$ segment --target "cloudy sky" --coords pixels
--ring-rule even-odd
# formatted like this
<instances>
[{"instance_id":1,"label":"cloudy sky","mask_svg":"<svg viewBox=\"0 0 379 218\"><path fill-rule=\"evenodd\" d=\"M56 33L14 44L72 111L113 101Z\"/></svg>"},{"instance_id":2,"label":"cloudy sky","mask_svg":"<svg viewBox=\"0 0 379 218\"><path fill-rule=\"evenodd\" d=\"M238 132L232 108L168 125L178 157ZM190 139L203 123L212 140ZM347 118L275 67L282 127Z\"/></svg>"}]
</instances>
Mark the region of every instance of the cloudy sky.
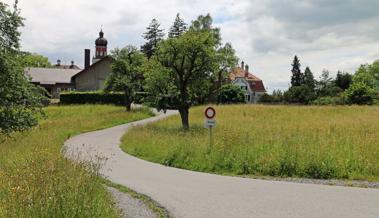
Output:
<instances>
[{"instance_id":1,"label":"cloudy sky","mask_svg":"<svg viewBox=\"0 0 379 218\"><path fill-rule=\"evenodd\" d=\"M224 42L231 42L236 50L239 57L250 65L250 69L259 77L263 79L269 91L287 88L290 80L290 65L294 55L298 55L301 61L302 67L309 66L317 78L323 69L327 69L334 73L338 70L353 72L360 64L369 63L379 58L379 0L217 0L74 0L19 0L22 11L22 16L26 18L25 26L22 30L22 42L23 50L39 53L48 57L52 63L59 59L68 64L72 59L78 64L83 65L84 48L90 48L93 54L94 42L102 25L111 49L131 44L139 47L143 43L142 34L152 18L157 18L164 29L168 30L178 11L188 24L199 15L209 13L214 17L215 25L221 28L222 35ZM4 0L11 4L14 0Z\"/></svg>"}]
</instances>

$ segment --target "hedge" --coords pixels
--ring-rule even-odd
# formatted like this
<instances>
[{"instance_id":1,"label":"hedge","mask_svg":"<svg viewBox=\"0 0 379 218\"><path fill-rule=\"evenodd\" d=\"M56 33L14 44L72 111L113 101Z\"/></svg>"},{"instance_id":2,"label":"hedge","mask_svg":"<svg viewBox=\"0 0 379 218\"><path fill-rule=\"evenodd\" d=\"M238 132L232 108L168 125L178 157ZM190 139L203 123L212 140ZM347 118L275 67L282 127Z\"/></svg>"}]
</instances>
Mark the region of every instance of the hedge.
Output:
<instances>
[{"instance_id":1,"label":"hedge","mask_svg":"<svg viewBox=\"0 0 379 218\"><path fill-rule=\"evenodd\" d=\"M92 92L68 92L66 93L61 93L60 96L60 103L63 104L107 104L124 105L124 94L122 93L114 93Z\"/></svg>"}]
</instances>

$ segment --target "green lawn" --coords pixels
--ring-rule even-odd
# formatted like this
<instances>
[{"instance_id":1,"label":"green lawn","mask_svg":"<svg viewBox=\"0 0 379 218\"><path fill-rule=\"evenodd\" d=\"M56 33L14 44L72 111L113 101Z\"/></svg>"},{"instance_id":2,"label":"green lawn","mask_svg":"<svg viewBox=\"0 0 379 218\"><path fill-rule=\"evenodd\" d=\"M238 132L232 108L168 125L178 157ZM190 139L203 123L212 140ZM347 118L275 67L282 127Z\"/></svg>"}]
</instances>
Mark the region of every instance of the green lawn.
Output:
<instances>
[{"instance_id":1,"label":"green lawn","mask_svg":"<svg viewBox=\"0 0 379 218\"><path fill-rule=\"evenodd\" d=\"M27 132L13 134L10 139L0 135L0 217L110 217L119 217L119 212L115 209L110 196L104 188L102 180L97 176L95 171L89 172L86 164L78 165L64 159L61 153L61 148L65 140L72 136L80 133L113 126L149 117L151 114L146 110L142 110L126 113L124 107L93 105L84 106L56 106L46 108L47 119L41 121L39 126Z\"/></svg>"},{"instance_id":2,"label":"green lawn","mask_svg":"<svg viewBox=\"0 0 379 218\"><path fill-rule=\"evenodd\" d=\"M375 181L379 181L379 107L373 106L310 107L300 106L267 106L242 105L238 106L217 106L217 125L214 131L214 147L209 148L208 131L203 127L204 119L203 111L204 107L193 108L190 112L191 131L187 133L180 130L180 118L176 116L145 127L138 127L124 135L122 148L129 153L147 160L171 166L199 171L238 175L293 177L302 177L324 179L353 179Z\"/></svg>"}]
</instances>

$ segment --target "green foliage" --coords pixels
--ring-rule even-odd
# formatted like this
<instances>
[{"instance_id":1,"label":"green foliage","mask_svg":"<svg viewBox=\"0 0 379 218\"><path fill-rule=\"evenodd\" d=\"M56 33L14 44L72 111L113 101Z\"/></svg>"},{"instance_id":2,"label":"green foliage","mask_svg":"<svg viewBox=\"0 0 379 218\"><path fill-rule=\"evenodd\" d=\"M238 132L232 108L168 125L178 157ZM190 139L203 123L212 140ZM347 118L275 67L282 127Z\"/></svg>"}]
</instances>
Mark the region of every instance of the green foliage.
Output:
<instances>
[{"instance_id":1,"label":"green foliage","mask_svg":"<svg viewBox=\"0 0 379 218\"><path fill-rule=\"evenodd\" d=\"M23 68L30 67L36 67L47 68L52 67L51 63L49 62L48 58L38 54L34 54L27 52L23 52L20 57L20 63Z\"/></svg>"},{"instance_id":2,"label":"green foliage","mask_svg":"<svg viewBox=\"0 0 379 218\"><path fill-rule=\"evenodd\" d=\"M332 96L319 97L310 104L317 105L343 105L348 104L348 100L345 94L346 93L341 93L340 95L332 97Z\"/></svg>"},{"instance_id":3,"label":"green foliage","mask_svg":"<svg viewBox=\"0 0 379 218\"><path fill-rule=\"evenodd\" d=\"M359 69L356 72L353 77L353 83L360 82L361 82L372 88L377 89L375 90L379 91L379 60L377 61L376 61L371 65L365 64L367 65L361 65Z\"/></svg>"},{"instance_id":4,"label":"green foliage","mask_svg":"<svg viewBox=\"0 0 379 218\"><path fill-rule=\"evenodd\" d=\"M300 86L302 85L304 80L304 76L300 69L301 63L300 65L300 61L296 55L295 56L292 64L292 68L291 73L292 71L291 83L292 87L296 86Z\"/></svg>"},{"instance_id":5,"label":"green foliage","mask_svg":"<svg viewBox=\"0 0 379 218\"><path fill-rule=\"evenodd\" d=\"M168 36L170 38L176 38L180 37L183 33L187 31L187 25L182 18L181 18L179 13L178 13L174 22L170 29Z\"/></svg>"},{"instance_id":6,"label":"green foliage","mask_svg":"<svg viewBox=\"0 0 379 218\"><path fill-rule=\"evenodd\" d=\"M25 75L22 67L18 61L20 57L19 47L19 35L18 29L22 24L22 19L19 15L19 11L16 4L14 7L14 11L10 11L4 3L0 3L0 88L0 132L7 133L24 130L36 125L38 120L43 113L41 109L43 106L43 102L45 99L43 89L31 84Z\"/></svg>"},{"instance_id":7,"label":"green foliage","mask_svg":"<svg viewBox=\"0 0 379 218\"><path fill-rule=\"evenodd\" d=\"M233 84L229 84L221 87L221 89L218 95L218 103L224 104L228 104L245 103L245 99L244 92L240 87Z\"/></svg>"},{"instance_id":8,"label":"green foliage","mask_svg":"<svg viewBox=\"0 0 379 218\"><path fill-rule=\"evenodd\" d=\"M311 90L315 90L316 84L315 84L316 82L314 78L313 74L310 69L309 67L306 67L304 74L304 81L303 79L304 85L308 86Z\"/></svg>"},{"instance_id":9,"label":"green foliage","mask_svg":"<svg viewBox=\"0 0 379 218\"><path fill-rule=\"evenodd\" d=\"M348 73L345 73L338 71L335 82L335 85L343 90L345 90L349 88L352 82L352 75Z\"/></svg>"},{"instance_id":10,"label":"green foliage","mask_svg":"<svg viewBox=\"0 0 379 218\"><path fill-rule=\"evenodd\" d=\"M264 93L259 100L259 103L270 103L270 104L274 102L274 97L271 95L267 93Z\"/></svg>"},{"instance_id":11,"label":"green foliage","mask_svg":"<svg viewBox=\"0 0 379 218\"><path fill-rule=\"evenodd\" d=\"M13 52L17 52L19 48L20 44L20 39L19 39L21 34L18 29L19 29L19 27L23 26L23 20L24 20L20 15L20 11L17 6L18 1L16 1L13 7L13 11L8 9L8 5L0 1L0 52L4 52L4 50L12 51Z\"/></svg>"},{"instance_id":12,"label":"green foliage","mask_svg":"<svg viewBox=\"0 0 379 218\"><path fill-rule=\"evenodd\" d=\"M370 180L379 181L379 131L379 107L359 106L346 106L330 107L310 106L306 107L278 106L229 105L217 107L217 126L214 130L214 142L212 148L209 148L209 133L203 127L204 117L203 113L204 107L195 107L191 109L191 122L193 126L189 132L184 133L180 128L180 119L178 115L143 127L139 127L128 132L123 138L122 149L128 153L153 162L181 168L199 171L233 175L247 174L256 176L305 177L309 178L328 179Z\"/></svg>"},{"instance_id":13,"label":"green foliage","mask_svg":"<svg viewBox=\"0 0 379 218\"><path fill-rule=\"evenodd\" d=\"M311 101L315 99L315 93L309 87L305 85L300 85L302 86L294 86L290 88L289 89L289 90L284 93L284 98L287 102L292 103L303 104L307 104L311 102Z\"/></svg>"},{"instance_id":14,"label":"green foliage","mask_svg":"<svg viewBox=\"0 0 379 218\"><path fill-rule=\"evenodd\" d=\"M157 107L165 104L165 102L176 105L181 115L183 127L186 131L189 127L188 116L188 111L191 106L198 103L203 103L206 96L208 96L215 80L220 77L223 82L225 73L229 65L235 61L234 51L228 43L222 50L219 39L218 29L212 27L212 20L210 16L207 16L200 16L191 26L188 31L178 38L170 38L161 42L159 48L151 59L144 67L146 81L145 88L150 94L150 102ZM170 99L168 102L164 99Z\"/></svg>"},{"instance_id":15,"label":"green foliage","mask_svg":"<svg viewBox=\"0 0 379 218\"><path fill-rule=\"evenodd\" d=\"M123 93L115 93L93 92L66 92L60 94L60 104L108 104L121 105L125 105L125 94Z\"/></svg>"},{"instance_id":16,"label":"green foliage","mask_svg":"<svg viewBox=\"0 0 379 218\"><path fill-rule=\"evenodd\" d=\"M371 87L365 83L360 81L358 82L354 82L346 92L347 97L350 103L355 104L363 105L366 104L370 105L374 103L375 94L375 90Z\"/></svg>"},{"instance_id":17,"label":"green foliage","mask_svg":"<svg viewBox=\"0 0 379 218\"><path fill-rule=\"evenodd\" d=\"M153 19L150 24L147 28L147 32L145 32L143 36L146 41L146 43L141 47L141 51L145 54L148 59L150 59L154 54L157 49L159 42L162 41L164 36L163 29L160 29L160 25L158 21L155 19Z\"/></svg>"},{"instance_id":18,"label":"green foliage","mask_svg":"<svg viewBox=\"0 0 379 218\"><path fill-rule=\"evenodd\" d=\"M120 50L119 49L113 50L113 55L114 61L112 65L112 71L109 75L106 81L105 86L105 92L124 92L125 100L124 101L128 111L130 111L132 102L135 100L136 93L143 91L143 82L144 78L141 67L145 61L145 56L134 47L132 46L128 46Z\"/></svg>"}]
</instances>

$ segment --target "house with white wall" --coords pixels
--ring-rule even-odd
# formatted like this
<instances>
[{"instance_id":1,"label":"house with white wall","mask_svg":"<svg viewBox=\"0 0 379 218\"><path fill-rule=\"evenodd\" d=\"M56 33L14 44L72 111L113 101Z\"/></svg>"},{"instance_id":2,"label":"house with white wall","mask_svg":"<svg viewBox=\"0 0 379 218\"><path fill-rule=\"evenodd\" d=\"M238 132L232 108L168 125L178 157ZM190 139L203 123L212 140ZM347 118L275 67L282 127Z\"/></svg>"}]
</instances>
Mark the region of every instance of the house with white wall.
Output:
<instances>
[{"instance_id":1,"label":"house with white wall","mask_svg":"<svg viewBox=\"0 0 379 218\"><path fill-rule=\"evenodd\" d=\"M251 103L257 103L262 95L267 92L265 88L262 80L255 75L249 72L249 66L242 62L240 67L238 67L232 70L229 77L232 83L240 87L245 92L245 96L246 102Z\"/></svg>"}]
</instances>

